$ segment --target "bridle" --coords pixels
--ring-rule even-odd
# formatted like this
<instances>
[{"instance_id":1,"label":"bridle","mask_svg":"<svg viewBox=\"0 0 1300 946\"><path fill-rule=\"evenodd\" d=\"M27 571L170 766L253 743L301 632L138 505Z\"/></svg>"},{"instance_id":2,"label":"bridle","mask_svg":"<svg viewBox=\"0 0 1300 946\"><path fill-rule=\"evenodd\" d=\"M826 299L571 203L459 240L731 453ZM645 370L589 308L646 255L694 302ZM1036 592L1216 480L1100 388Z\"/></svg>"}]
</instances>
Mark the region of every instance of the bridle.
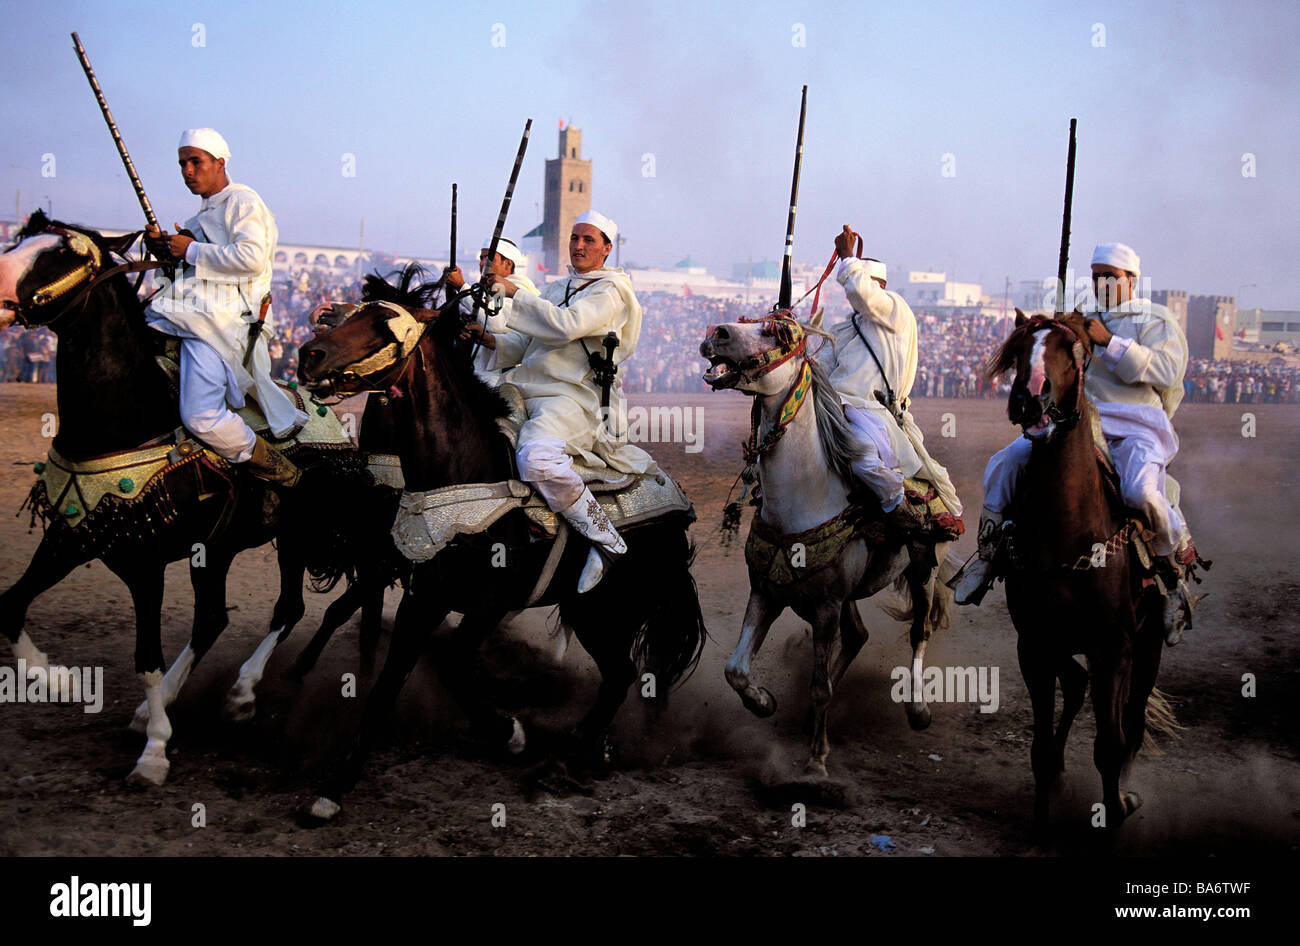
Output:
<instances>
[{"instance_id":1,"label":"bridle","mask_svg":"<svg viewBox=\"0 0 1300 946\"><path fill-rule=\"evenodd\" d=\"M794 357L804 355L806 351L806 334L803 328L787 310L775 310L768 315L757 318L739 318L738 322L746 324L761 324L761 335L775 338L775 346L734 365L735 369L743 381L750 383L762 377Z\"/></svg>"},{"instance_id":2,"label":"bridle","mask_svg":"<svg viewBox=\"0 0 1300 946\"><path fill-rule=\"evenodd\" d=\"M1082 416L1085 396L1084 384L1087 369L1091 361L1091 343L1086 339L1080 337L1076 330L1061 320L1050 316L1034 315L1025 323L1026 337L1032 337L1033 333L1041 329L1066 331L1074 339L1071 352L1076 371L1076 393L1074 407L1067 415L1056 402L1054 394L1050 389L1039 394L1029 396L1039 405L1039 416L1047 416L1061 431L1067 431L1076 425Z\"/></svg>"},{"instance_id":3,"label":"bridle","mask_svg":"<svg viewBox=\"0 0 1300 946\"><path fill-rule=\"evenodd\" d=\"M52 224L32 236L51 234L59 236L67 242L68 248L82 260L73 269L42 285L34 292L29 302L15 301L7 306L14 312L15 320L25 328L47 327L54 331L57 323L76 311L76 315L83 313L91 292L118 274L140 272L169 265L165 262L148 260L131 261L104 269L104 253L93 239L80 231ZM38 322L33 321L31 312L61 301L62 307L54 317Z\"/></svg>"},{"instance_id":4,"label":"bridle","mask_svg":"<svg viewBox=\"0 0 1300 946\"><path fill-rule=\"evenodd\" d=\"M387 309L394 313L384 322L389 323L396 321L404 329L403 338L397 338L396 330L389 328L396 339L368 356L352 364L326 372L311 387L324 396L330 396L345 388L347 396L362 393L374 393L389 397L400 396L395 384L411 363L411 356L421 350L419 344L430 322L415 319L408 310L393 302L377 300L364 303L348 316L348 322L364 309L375 307Z\"/></svg>"}]
</instances>

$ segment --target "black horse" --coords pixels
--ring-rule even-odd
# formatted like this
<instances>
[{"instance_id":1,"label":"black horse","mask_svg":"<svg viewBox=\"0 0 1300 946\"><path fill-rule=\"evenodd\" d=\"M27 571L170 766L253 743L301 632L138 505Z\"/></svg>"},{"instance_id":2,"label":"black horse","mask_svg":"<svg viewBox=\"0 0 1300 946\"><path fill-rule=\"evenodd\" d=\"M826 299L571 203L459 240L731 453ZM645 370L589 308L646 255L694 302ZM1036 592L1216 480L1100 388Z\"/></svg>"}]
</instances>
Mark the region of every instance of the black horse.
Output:
<instances>
[{"instance_id":1,"label":"black horse","mask_svg":"<svg viewBox=\"0 0 1300 946\"><path fill-rule=\"evenodd\" d=\"M46 527L43 537L23 576L0 596L0 629L29 666L48 664L23 628L29 603L82 564L98 558L129 587L136 616L135 668L146 685L142 715L149 741L130 778L161 785L170 766L164 749L172 731L164 708L227 624L225 589L228 570L236 553L276 538L281 590L271 615L269 645L282 641L304 614L303 572L328 585L348 569L349 536L356 534L360 492L374 488L361 455L353 449L320 450L302 446L291 455L304 472L300 485L283 492L200 450L189 450L192 461L175 465L133 503L108 495L73 528L38 482L29 500ZM139 234L110 239L87 228L51 220L37 211L0 260L0 327L15 319L28 327L47 326L59 336L57 360L59 429L52 446L59 457L71 464L100 459L108 466L136 450L175 443L178 451L190 449L179 419L176 391L156 362L161 337L146 325L144 307L124 272L114 272L113 254L122 255ZM195 610L190 644L164 680L160 631L165 565L189 558Z\"/></svg>"},{"instance_id":2,"label":"black horse","mask_svg":"<svg viewBox=\"0 0 1300 946\"><path fill-rule=\"evenodd\" d=\"M458 342L461 322L454 300L437 311L421 308L428 298L419 289L390 287L382 302L364 305L342 324L301 348L299 373L305 382L334 394L364 389L390 391L393 428L402 431L400 456L407 490L424 491L457 484L502 482L512 477L511 451L496 422L509 412L501 395L476 377L466 348ZM459 537L430 560L414 565L399 609L386 660L368 700L358 736L348 756L329 777L311 811L318 818L334 817L343 793L355 784L367 757L427 639L452 610L465 615L437 660L440 677L484 739L521 751L524 731L517 720L492 708L461 670L507 613L524 607L551 551L549 542L533 540L528 518L517 509L503 516L486 534ZM625 530L629 552L593 591L579 596L575 586L588 552L586 542L570 542L537 606L558 605L560 616L597 664L602 678L596 702L576 729L574 759L599 763L608 757L607 731L641 669L654 675L660 701L697 666L707 635L690 567L694 554L687 534L690 516L669 515ZM394 303L424 325L417 344L368 375L353 370L395 343L389 322L395 311L383 303ZM507 567L493 560L504 545Z\"/></svg>"}]
</instances>

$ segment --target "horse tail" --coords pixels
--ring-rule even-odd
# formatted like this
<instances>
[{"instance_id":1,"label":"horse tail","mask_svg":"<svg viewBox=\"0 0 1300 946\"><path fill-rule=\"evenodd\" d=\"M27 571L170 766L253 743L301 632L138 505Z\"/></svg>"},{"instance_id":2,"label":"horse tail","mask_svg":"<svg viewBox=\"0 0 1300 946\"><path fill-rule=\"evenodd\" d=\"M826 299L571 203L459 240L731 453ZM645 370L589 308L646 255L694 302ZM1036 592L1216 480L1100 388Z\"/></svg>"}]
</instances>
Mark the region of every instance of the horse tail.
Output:
<instances>
[{"instance_id":1,"label":"horse tail","mask_svg":"<svg viewBox=\"0 0 1300 946\"><path fill-rule=\"evenodd\" d=\"M652 599L645 617L631 643L631 657L640 668L655 674L657 685L663 687L663 696L672 687L687 680L699 664L708 634L699 602L697 586L691 571L696 552L684 529L667 523L644 531L642 542L656 535L662 539L653 559L666 565L661 582L651 589Z\"/></svg>"},{"instance_id":2,"label":"horse tail","mask_svg":"<svg viewBox=\"0 0 1300 946\"><path fill-rule=\"evenodd\" d=\"M883 612L896 621L907 623L913 619L914 605L909 588L907 572L903 570L895 579L888 593L893 597L881 597L873 600Z\"/></svg>"},{"instance_id":3,"label":"horse tail","mask_svg":"<svg viewBox=\"0 0 1300 946\"><path fill-rule=\"evenodd\" d=\"M1148 698L1145 711L1146 730L1144 734L1142 750L1154 755L1161 755L1162 753L1152 734L1152 731L1171 738L1177 738L1178 731L1184 728L1178 723L1171 702L1165 694L1157 688L1153 688Z\"/></svg>"},{"instance_id":4,"label":"horse tail","mask_svg":"<svg viewBox=\"0 0 1300 946\"><path fill-rule=\"evenodd\" d=\"M960 568L964 562L953 553L949 553L943 559L938 570L934 591L927 616L928 625L935 630L947 628L950 624L952 593L946 584ZM876 604L882 611L895 620L906 623L913 620L914 606L910 592L907 571L903 570L895 579L890 590L891 597L875 599ZM941 550L936 546L936 554Z\"/></svg>"}]
</instances>

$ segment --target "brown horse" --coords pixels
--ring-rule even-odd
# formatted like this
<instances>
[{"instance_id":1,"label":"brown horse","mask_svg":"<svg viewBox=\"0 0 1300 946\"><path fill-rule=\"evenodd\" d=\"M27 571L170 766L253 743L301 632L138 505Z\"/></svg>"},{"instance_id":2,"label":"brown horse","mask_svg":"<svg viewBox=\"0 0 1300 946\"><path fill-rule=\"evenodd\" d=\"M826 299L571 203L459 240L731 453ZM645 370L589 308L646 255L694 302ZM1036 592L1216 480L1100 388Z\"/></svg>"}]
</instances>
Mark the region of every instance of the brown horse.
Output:
<instances>
[{"instance_id":1,"label":"brown horse","mask_svg":"<svg viewBox=\"0 0 1300 946\"><path fill-rule=\"evenodd\" d=\"M340 395L362 390L388 391L392 429L400 431L399 450L406 490L424 491L460 484L497 483L513 477L509 446L496 421L509 413L505 400L475 375L467 348L459 342L460 316L454 299L435 312L422 307L428 293L405 278L382 301L361 306L346 321L301 348L299 375L318 391ZM527 606L550 553L551 542L534 540L527 516L518 508L504 515L484 533L458 537L434 556L411 566L383 667L366 704L360 731L350 753L328 778L310 812L323 820L338 814L341 795L353 785L429 635L455 610L464 616L459 626L441 641L436 670L483 739L517 752L523 749L524 731L518 720L491 707L465 670L484 640L508 613ZM671 687L689 675L697 664L707 635L690 566L693 554L687 531L691 518L679 513L650 520L626 530L629 552L595 589L580 596L575 582L589 551L583 542L569 542L536 606L558 605L560 616L596 663L602 677L597 699L574 733L574 759L599 765L607 760L607 731L641 670L654 675L659 706ZM377 557L391 554L392 540L370 552Z\"/></svg>"},{"instance_id":2,"label":"brown horse","mask_svg":"<svg viewBox=\"0 0 1300 946\"><path fill-rule=\"evenodd\" d=\"M1016 524L999 554L1006 556L1006 600L1018 637L1018 660L1033 706L1034 726L1031 754L1035 783L1034 828L1041 837L1047 831L1050 795L1064 771L1064 752L1070 726L1083 701L1090 677L1097 729L1093 757L1102 779L1105 826L1113 829L1142 804L1139 795L1123 787L1133 760L1144 741L1148 720L1166 732L1172 724L1162 697L1154 689L1163 643L1162 596L1147 580L1129 538L1135 529L1115 491L1107 486L1093 436L1096 413L1083 388L1090 347L1082 315L1028 318L1018 312L1014 331L990 359L986 369L990 380L1015 371L1008 407L1009 421L1020 426L1034 445L1008 518ZM1056 682L1060 681L1064 704L1059 724L1053 733ZM1074 660L1074 655L1086 656L1087 671Z\"/></svg>"}]
</instances>

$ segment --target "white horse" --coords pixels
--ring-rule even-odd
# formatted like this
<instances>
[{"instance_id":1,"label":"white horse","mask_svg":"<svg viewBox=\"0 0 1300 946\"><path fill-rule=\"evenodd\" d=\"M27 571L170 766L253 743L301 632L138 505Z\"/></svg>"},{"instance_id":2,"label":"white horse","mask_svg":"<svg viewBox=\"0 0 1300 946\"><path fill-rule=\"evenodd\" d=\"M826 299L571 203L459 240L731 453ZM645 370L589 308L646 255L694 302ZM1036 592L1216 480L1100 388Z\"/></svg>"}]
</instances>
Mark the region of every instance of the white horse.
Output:
<instances>
[{"instance_id":1,"label":"white horse","mask_svg":"<svg viewBox=\"0 0 1300 946\"><path fill-rule=\"evenodd\" d=\"M921 688L923 658L932 631L947 624L950 592L935 580L947 543L906 542L880 520L883 514L874 502L859 505L849 500L855 482L850 466L861 448L827 376L806 351L806 327L787 316L713 326L699 350L712 364L703 377L714 389L734 388L755 397L753 435L747 458L753 465L761 500L746 547L751 589L739 641L726 666L726 677L746 707L761 718L771 715L777 706L771 692L754 682L750 666L772 623L789 607L813 627L814 661L811 690L815 729L806 774L824 777L829 746L827 719L832 692L869 636L854 603L891 585L910 597L911 607L880 606L894 618L911 622L912 659L909 698L903 701L910 726L918 731L929 726L930 716Z\"/></svg>"}]
</instances>

